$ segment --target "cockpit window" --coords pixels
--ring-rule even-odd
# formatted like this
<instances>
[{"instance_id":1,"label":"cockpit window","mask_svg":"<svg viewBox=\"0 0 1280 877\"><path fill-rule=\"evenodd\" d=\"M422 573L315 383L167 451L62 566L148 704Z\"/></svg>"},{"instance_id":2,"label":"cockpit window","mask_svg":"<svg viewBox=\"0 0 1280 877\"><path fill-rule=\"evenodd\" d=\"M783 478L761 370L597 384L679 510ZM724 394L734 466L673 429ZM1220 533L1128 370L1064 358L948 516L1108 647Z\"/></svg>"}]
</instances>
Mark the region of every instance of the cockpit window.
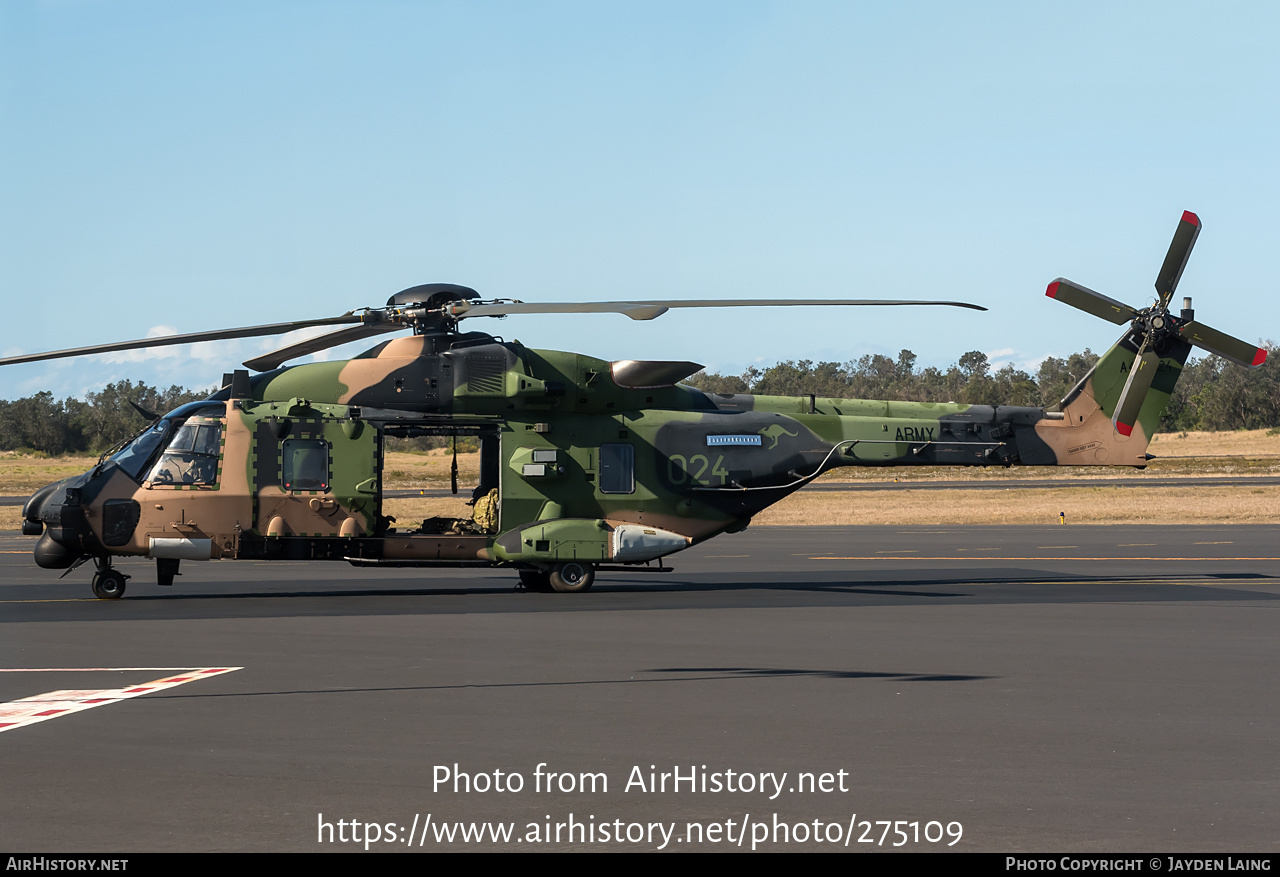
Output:
<instances>
[{"instance_id":1,"label":"cockpit window","mask_svg":"<svg viewBox=\"0 0 1280 877\"><path fill-rule=\"evenodd\" d=\"M208 485L217 482L218 460L221 448L221 423L192 420L178 428L147 478L153 485L184 484Z\"/></svg>"},{"instance_id":2,"label":"cockpit window","mask_svg":"<svg viewBox=\"0 0 1280 877\"><path fill-rule=\"evenodd\" d=\"M138 436L110 459L123 471L136 481L140 480L141 473L151 459L155 451L163 444L171 425L168 421L162 420Z\"/></svg>"},{"instance_id":3,"label":"cockpit window","mask_svg":"<svg viewBox=\"0 0 1280 877\"><path fill-rule=\"evenodd\" d=\"M186 404L165 415L162 419L138 435L109 459L135 481L143 481L142 474L149 471L158 450L167 445L169 437L189 416L200 416L210 418L219 418L225 415L226 404L205 400Z\"/></svg>"}]
</instances>

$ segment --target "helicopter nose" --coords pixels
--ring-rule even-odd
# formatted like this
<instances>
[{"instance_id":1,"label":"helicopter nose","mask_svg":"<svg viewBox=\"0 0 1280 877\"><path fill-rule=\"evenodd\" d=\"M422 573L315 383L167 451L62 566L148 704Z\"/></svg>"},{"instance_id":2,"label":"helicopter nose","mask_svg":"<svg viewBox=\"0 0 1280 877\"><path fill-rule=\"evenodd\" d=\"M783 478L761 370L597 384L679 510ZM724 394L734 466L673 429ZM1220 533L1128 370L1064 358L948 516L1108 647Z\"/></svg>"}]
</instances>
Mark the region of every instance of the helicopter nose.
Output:
<instances>
[{"instance_id":1,"label":"helicopter nose","mask_svg":"<svg viewBox=\"0 0 1280 877\"><path fill-rule=\"evenodd\" d=\"M51 530L42 535L33 552L34 558L38 566L45 569L65 569L71 566L81 556L79 552L71 549L56 539Z\"/></svg>"},{"instance_id":2,"label":"helicopter nose","mask_svg":"<svg viewBox=\"0 0 1280 877\"><path fill-rule=\"evenodd\" d=\"M25 503L22 512L23 517L22 530L23 535L30 536L40 536L44 530L44 509L53 495L66 484L68 480L58 481L37 490Z\"/></svg>"},{"instance_id":3,"label":"helicopter nose","mask_svg":"<svg viewBox=\"0 0 1280 877\"><path fill-rule=\"evenodd\" d=\"M81 479L67 479L46 486L35 492L24 506L22 532L26 535L41 535L33 553L36 564L45 569L64 569L70 566L83 554L84 537L90 533L81 503L80 487L69 484Z\"/></svg>"}]
</instances>

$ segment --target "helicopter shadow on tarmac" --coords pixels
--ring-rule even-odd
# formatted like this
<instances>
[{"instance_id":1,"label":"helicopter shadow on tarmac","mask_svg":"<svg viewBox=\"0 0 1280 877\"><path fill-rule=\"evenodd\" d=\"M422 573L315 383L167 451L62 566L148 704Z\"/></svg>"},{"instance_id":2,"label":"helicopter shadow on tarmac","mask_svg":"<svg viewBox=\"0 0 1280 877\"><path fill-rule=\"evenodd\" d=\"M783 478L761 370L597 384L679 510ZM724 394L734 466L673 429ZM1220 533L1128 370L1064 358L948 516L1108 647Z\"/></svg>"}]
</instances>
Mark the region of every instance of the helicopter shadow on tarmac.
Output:
<instances>
[{"instance_id":1,"label":"helicopter shadow on tarmac","mask_svg":"<svg viewBox=\"0 0 1280 877\"><path fill-rule=\"evenodd\" d=\"M98 621L306 616L350 616L597 612L667 609L714 609L908 606L931 607L969 605L1127 603L1277 600L1280 594L1228 586L1232 582L1267 585L1280 579L1260 573L1106 576L1073 575L1018 568L989 568L939 575L937 570L905 569L869 571L860 577L837 571L823 573L755 574L710 572L649 582L601 580L590 597L521 591L508 577L486 576L460 588L455 578L442 587L423 586L420 581L401 587L350 587L343 580L273 589L252 582L192 583L200 592L167 591L135 593L108 608L93 600L20 600L9 603L8 620Z\"/></svg>"},{"instance_id":2,"label":"helicopter shadow on tarmac","mask_svg":"<svg viewBox=\"0 0 1280 877\"><path fill-rule=\"evenodd\" d=\"M662 685L715 682L731 682L771 678L813 678L855 681L931 682L971 682L1000 678L992 675L946 674L828 669L755 667L706 667L692 668L678 667L674 668L654 668L635 672L642 674L658 674L651 677L630 675L618 678L545 680L513 682L466 683L407 686L353 687L235 692L164 694L152 695L151 700L264 697L310 695L384 694L399 692L429 692L468 689L521 689L590 687L628 685Z\"/></svg>"}]
</instances>

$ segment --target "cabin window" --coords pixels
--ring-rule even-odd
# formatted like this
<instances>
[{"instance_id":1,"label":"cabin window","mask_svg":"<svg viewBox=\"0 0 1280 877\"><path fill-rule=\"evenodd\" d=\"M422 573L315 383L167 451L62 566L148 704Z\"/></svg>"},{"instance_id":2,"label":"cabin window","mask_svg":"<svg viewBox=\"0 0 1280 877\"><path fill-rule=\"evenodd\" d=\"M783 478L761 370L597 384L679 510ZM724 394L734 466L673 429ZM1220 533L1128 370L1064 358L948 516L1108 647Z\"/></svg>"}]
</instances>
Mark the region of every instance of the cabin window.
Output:
<instances>
[{"instance_id":1,"label":"cabin window","mask_svg":"<svg viewBox=\"0 0 1280 877\"><path fill-rule=\"evenodd\" d=\"M287 490L329 490L329 445L327 441L307 439L292 439L282 442L282 487Z\"/></svg>"},{"instance_id":2,"label":"cabin window","mask_svg":"<svg viewBox=\"0 0 1280 877\"><path fill-rule=\"evenodd\" d=\"M600 467L599 489L602 493L625 494L633 493L635 488L634 469L634 447L630 444L615 443L601 445L599 453Z\"/></svg>"}]
</instances>

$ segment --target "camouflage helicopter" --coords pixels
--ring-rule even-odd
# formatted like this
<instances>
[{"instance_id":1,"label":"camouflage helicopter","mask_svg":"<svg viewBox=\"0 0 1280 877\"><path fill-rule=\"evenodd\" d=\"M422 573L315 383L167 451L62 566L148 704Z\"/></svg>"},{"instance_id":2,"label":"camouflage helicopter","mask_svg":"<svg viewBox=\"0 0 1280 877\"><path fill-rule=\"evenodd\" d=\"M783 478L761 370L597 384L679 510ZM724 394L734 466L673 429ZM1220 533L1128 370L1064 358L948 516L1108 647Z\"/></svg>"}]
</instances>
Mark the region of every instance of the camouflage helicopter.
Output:
<instances>
[{"instance_id":1,"label":"camouflage helicopter","mask_svg":"<svg viewBox=\"0 0 1280 877\"><path fill-rule=\"evenodd\" d=\"M182 560L237 559L343 560L359 566L501 566L514 569L530 591L586 592L600 570L663 569L663 558L715 535L744 529L754 515L836 467L903 465L967 466L1146 465L1148 444L1193 345L1245 366L1260 367L1267 352L1195 321L1189 298L1176 316L1168 308L1200 228L1198 217L1184 212L1155 284L1157 301L1139 310L1059 277L1046 295L1127 328L1119 340L1060 402L1048 408L714 394L679 384L702 366L684 361L607 361L575 353L537 350L458 327L465 318L542 313L621 313L637 320L654 319L673 307L939 305L985 309L961 302L830 300L645 301L529 304L511 300L483 301L472 288L440 283L414 287L392 296L385 307L328 318L108 344L0 360L4 364L180 343L278 334L302 327L340 324L344 328L250 359L207 399L179 407L104 456L89 472L39 489L24 505L22 533L38 537L34 559L42 568L70 570L92 559L94 593L105 600L122 597L128 577L111 564L118 555L155 558L158 584L170 586ZM404 529L382 513L384 439L388 436L475 436L481 457L473 520L429 521ZM351 360L283 366L291 360L335 345L408 329L412 334L387 340Z\"/></svg>"}]
</instances>

